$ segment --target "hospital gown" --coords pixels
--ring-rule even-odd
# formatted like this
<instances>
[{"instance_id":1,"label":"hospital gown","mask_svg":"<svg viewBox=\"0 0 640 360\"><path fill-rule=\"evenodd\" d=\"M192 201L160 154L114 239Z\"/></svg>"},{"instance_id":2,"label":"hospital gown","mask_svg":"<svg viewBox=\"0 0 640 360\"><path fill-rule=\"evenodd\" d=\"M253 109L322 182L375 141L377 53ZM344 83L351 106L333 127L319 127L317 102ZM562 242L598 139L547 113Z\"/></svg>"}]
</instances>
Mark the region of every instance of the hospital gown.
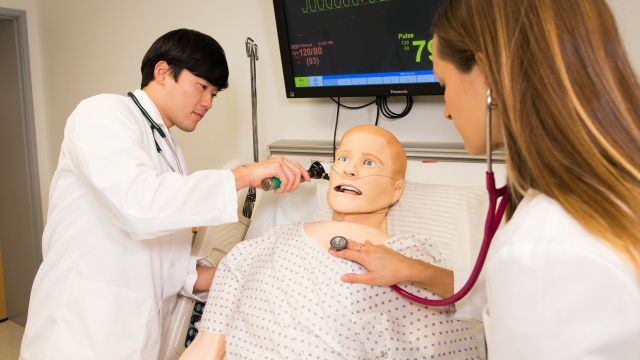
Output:
<instances>
[{"instance_id":1,"label":"hospital gown","mask_svg":"<svg viewBox=\"0 0 640 360\"><path fill-rule=\"evenodd\" d=\"M241 242L224 258L219 267L199 327L201 331L223 333L226 338L226 359L477 359L485 357L483 332L453 318L453 308L431 308L416 304L402 298L389 288L340 282L340 276L345 273L366 271L359 264L334 257L303 232L303 224L299 223L274 228L261 237ZM384 245L405 255L444 267L436 250L423 235L401 235L389 239ZM405 283L402 287L422 296L433 295Z\"/></svg>"}]
</instances>

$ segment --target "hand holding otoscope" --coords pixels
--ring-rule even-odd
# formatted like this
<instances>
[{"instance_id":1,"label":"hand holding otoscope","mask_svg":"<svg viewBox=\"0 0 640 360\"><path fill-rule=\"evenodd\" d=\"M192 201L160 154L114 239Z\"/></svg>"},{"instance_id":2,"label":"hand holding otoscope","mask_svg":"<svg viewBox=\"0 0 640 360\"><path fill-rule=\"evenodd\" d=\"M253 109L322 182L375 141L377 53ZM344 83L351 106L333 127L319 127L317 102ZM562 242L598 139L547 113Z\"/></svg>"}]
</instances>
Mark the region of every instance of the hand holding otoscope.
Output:
<instances>
[{"instance_id":1,"label":"hand holding otoscope","mask_svg":"<svg viewBox=\"0 0 640 360\"><path fill-rule=\"evenodd\" d=\"M310 178L315 179L322 179L329 180L329 176L320 162L316 161L311 164L311 165L308 171ZM280 188L281 182L279 178L275 177L269 177L271 178L266 178L261 181L260 188L264 191L277 190Z\"/></svg>"},{"instance_id":2,"label":"hand holding otoscope","mask_svg":"<svg viewBox=\"0 0 640 360\"><path fill-rule=\"evenodd\" d=\"M311 179L308 172L297 162L293 161L281 156L274 156L269 159L239 167L231 170L235 178L236 190L240 190L249 187L260 188L262 180L266 178L274 182L273 186L275 189L275 181L271 178L276 178L280 181L280 185L276 191L278 193L282 193L294 191L299 185L301 181L310 181Z\"/></svg>"}]
</instances>

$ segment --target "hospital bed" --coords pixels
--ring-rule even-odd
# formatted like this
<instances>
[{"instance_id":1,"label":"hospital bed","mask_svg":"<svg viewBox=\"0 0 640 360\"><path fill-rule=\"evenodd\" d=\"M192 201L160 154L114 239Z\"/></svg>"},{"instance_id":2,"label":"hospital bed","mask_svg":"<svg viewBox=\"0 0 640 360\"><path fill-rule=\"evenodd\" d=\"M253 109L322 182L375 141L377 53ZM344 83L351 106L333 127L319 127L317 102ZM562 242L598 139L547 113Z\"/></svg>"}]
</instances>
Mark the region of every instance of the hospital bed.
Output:
<instances>
[{"instance_id":1,"label":"hospital bed","mask_svg":"<svg viewBox=\"0 0 640 360\"><path fill-rule=\"evenodd\" d=\"M468 155L459 144L441 144L407 143L405 147L409 161L407 171L405 191L401 199L388 213L388 226L391 234L404 233L425 233L439 246L445 260L454 271L458 288L462 285L471 271L482 239L485 213L488 206L484 183L486 167L484 158ZM246 197L246 190L238 193L238 223L202 228L194 236L192 255L206 256L216 265L236 243L244 239L257 237L275 225L304 221L325 220L330 218L331 211L326 202L327 180L315 180L305 183L293 193L281 194L258 192L251 220L241 214ZM180 295L164 330L160 359L177 359L197 333L196 325L203 311L204 303ZM270 155L284 155L307 166L314 161L320 161L329 172L332 153L332 145L322 141L307 141L281 140L270 145ZM457 305L458 318L480 318L482 303L472 301L480 297L469 296ZM503 154L498 153L494 155L494 170L498 185L504 184L506 177Z\"/></svg>"}]
</instances>

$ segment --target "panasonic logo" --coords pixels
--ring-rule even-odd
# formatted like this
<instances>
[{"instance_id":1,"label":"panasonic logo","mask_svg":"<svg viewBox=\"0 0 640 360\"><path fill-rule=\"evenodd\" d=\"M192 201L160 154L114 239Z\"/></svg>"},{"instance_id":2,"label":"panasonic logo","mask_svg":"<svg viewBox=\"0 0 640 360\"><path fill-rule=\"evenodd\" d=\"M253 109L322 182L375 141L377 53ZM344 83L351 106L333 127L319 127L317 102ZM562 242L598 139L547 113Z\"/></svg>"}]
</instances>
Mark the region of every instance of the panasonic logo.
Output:
<instances>
[{"instance_id":1,"label":"panasonic logo","mask_svg":"<svg viewBox=\"0 0 640 360\"><path fill-rule=\"evenodd\" d=\"M393 94L408 94L408 90L390 90L390 93Z\"/></svg>"}]
</instances>

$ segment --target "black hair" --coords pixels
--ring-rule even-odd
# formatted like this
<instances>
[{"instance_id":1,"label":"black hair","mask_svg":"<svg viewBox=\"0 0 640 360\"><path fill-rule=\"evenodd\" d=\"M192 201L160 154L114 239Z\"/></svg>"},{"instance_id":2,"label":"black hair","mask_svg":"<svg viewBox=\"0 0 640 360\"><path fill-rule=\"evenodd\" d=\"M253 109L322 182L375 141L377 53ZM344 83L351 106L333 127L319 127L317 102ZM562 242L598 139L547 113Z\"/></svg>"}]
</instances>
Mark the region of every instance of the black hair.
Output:
<instances>
[{"instance_id":1,"label":"black hair","mask_svg":"<svg viewBox=\"0 0 640 360\"><path fill-rule=\"evenodd\" d=\"M182 70L186 69L195 75L206 80L220 90L227 88L229 71L224 51L218 42L210 36L194 30L186 29L177 29L164 34L154 42L146 53L142 61L141 68L142 78L141 89L154 79L154 67L160 61L166 61L173 77L177 82Z\"/></svg>"}]
</instances>

